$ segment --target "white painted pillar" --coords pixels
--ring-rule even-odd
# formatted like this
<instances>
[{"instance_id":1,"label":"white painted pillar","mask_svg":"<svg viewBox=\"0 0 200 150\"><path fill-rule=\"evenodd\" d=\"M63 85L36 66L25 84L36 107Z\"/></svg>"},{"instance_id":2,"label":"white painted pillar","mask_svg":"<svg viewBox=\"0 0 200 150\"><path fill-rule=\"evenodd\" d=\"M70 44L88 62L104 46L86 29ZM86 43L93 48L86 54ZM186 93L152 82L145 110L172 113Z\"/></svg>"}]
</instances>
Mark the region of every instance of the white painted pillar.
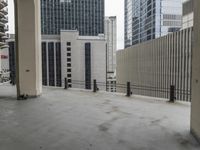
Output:
<instances>
[{"instance_id":1,"label":"white painted pillar","mask_svg":"<svg viewBox=\"0 0 200 150\"><path fill-rule=\"evenodd\" d=\"M16 53L17 69L16 67L17 73L17 94L18 98L23 95L27 95L30 97L35 97L41 94L42 92L42 76L41 55L41 32L40 11L40 0L14 0L15 5L16 33Z\"/></svg>"},{"instance_id":2,"label":"white painted pillar","mask_svg":"<svg viewBox=\"0 0 200 150\"><path fill-rule=\"evenodd\" d=\"M192 102L191 119L191 131L200 141L200 0L194 0L194 34L193 47L193 51L192 72Z\"/></svg>"}]
</instances>

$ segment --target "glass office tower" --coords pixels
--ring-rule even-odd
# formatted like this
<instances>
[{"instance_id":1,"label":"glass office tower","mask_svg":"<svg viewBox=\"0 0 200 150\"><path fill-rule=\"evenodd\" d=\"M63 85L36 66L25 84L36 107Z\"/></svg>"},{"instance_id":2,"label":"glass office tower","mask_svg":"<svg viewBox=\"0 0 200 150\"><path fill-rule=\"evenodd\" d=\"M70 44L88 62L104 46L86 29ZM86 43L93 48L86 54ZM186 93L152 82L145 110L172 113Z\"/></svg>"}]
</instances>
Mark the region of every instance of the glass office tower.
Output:
<instances>
[{"instance_id":1,"label":"glass office tower","mask_svg":"<svg viewBox=\"0 0 200 150\"><path fill-rule=\"evenodd\" d=\"M78 30L80 35L95 36L99 34L103 34L104 32L104 0L41 0L41 16L42 34L60 34L60 30Z\"/></svg>"},{"instance_id":2,"label":"glass office tower","mask_svg":"<svg viewBox=\"0 0 200 150\"><path fill-rule=\"evenodd\" d=\"M193 27L194 21L194 9L193 11L194 5L193 7L194 3L194 0L183 0L183 12L182 29L187 29L185 28Z\"/></svg>"},{"instance_id":3,"label":"glass office tower","mask_svg":"<svg viewBox=\"0 0 200 150\"><path fill-rule=\"evenodd\" d=\"M180 29L182 25L182 0L125 0L125 47L128 47L142 42L160 37L172 32L176 31Z\"/></svg>"}]
</instances>

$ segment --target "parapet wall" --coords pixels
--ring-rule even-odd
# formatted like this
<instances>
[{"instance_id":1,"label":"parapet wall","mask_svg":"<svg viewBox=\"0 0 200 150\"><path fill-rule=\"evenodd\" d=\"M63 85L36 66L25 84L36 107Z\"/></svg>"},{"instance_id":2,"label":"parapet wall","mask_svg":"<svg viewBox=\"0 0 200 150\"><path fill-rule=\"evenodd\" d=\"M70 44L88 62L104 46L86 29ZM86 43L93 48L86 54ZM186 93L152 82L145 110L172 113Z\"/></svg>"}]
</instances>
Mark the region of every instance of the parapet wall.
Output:
<instances>
[{"instance_id":1,"label":"parapet wall","mask_svg":"<svg viewBox=\"0 0 200 150\"><path fill-rule=\"evenodd\" d=\"M132 88L133 94L143 95L157 97L165 98L169 98L169 90L171 85L174 85L176 90L176 98L180 100L190 101L191 97L191 80L192 42L193 28L190 28L153 40L142 43L125 49L117 52L117 84L126 84L126 82L131 82L131 85L135 85ZM116 88L118 92L124 92L125 89L120 88Z\"/></svg>"}]
</instances>

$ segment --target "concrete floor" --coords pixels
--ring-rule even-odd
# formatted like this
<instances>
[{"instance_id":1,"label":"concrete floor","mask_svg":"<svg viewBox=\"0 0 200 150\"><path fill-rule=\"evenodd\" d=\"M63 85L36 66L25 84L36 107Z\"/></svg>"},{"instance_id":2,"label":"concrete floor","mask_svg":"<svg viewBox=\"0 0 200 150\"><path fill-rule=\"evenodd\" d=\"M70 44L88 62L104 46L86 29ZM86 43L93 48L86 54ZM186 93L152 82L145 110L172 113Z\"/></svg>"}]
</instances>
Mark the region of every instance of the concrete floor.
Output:
<instances>
[{"instance_id":1,"label":"concrete floor","mask_svg":"<svg viewBox=\"0 0 200 150\"><path fill-rule=\"evenodd\" d=\"M189 128L190 122L190 105L186 103L182 103L170 104L163 101L143 97L135 96L128 98L120 94L115 94L100 92L96 94L89 92L77 90L72 90L64 91L63 89L45 88L42 96L36 99L30 99L26 101L15 101L15 91L14 87L6 86L0 86L0 150L199 150L200 148L198 144L190 134Z\"/></svg>"}]
</instances>

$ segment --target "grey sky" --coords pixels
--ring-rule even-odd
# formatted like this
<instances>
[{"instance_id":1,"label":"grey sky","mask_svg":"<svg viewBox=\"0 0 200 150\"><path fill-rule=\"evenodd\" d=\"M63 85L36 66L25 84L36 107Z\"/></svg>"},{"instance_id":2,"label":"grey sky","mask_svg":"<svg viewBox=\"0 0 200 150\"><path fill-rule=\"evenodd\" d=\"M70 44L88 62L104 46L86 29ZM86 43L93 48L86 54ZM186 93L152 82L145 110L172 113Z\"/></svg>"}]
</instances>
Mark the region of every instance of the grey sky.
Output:
<instances>
[{"instance_id":1,"label":"grey sky","mask_svg":"<svg viewBox=\"0 0 200 150\"><path fill-rule=\"evenodd\" d=\"M108 16L117 16L117 47L118 49L122 49L124 46L124 10L123 12L124 6L124 0L105 0L105 15ZM14 15L13 0L8 0L8 2L9 8L8 6L9 12L9 33L14 33Z\"/></svg>"}]
</instances>

